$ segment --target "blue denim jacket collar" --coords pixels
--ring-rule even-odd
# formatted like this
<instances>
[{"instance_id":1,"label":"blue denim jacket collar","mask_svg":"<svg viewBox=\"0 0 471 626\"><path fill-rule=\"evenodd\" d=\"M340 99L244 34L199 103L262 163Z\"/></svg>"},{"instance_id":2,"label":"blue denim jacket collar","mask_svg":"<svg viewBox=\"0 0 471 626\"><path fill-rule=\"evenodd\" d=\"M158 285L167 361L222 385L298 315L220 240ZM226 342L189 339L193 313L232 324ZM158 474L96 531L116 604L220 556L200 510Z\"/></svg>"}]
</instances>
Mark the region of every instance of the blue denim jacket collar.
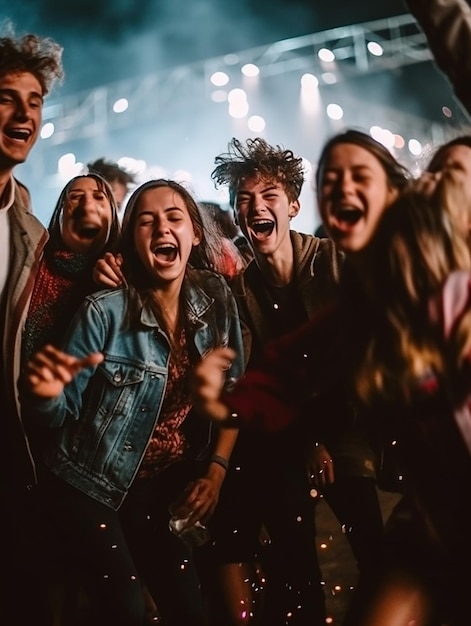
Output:
<instances>
[{"instance_id":1,"label":"blue denim jacket collar","mask_svg":"<svg viewBox=\"0 0 471 626\"><path fill-rule=\"evenodd\" d=\"M199 321L207 312L214 303L214 298L209 296L202 288L197 285L193 284L185 278L183 286L183 292L188 308L188 317L192 323ZM150 327L159 327L159 324L152 309L148 304L144 304L141 311L140 318L140 322L144 325Z\"/></svg>"}]
</instances>

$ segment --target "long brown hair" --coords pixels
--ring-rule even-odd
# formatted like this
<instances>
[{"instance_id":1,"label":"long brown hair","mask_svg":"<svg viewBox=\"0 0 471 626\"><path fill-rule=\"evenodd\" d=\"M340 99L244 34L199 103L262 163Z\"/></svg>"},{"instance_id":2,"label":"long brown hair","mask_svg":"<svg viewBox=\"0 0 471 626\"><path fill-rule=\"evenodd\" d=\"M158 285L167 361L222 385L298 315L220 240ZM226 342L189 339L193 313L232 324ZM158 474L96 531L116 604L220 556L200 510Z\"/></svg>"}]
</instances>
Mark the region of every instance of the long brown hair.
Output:
<instances>
[{"instance_id":1,"label":"long brown hair","mask_svg":"<svg viewBox=\"0 0 471 626\"><path fill-rule=\"evenodd\" d=\"M153 280L144 267L135 247L134 240L135 223L141 197L149 189L167 187L171 189L181 197L185 203L192 223L195 234L199 237L200 243L193 248L189 258L186 275L191 271L191 281L205 283L204 273L192 272L192 269L213 271L218 262L220 251L222 246L217 234L203 217L200 208L191 193L181 184L173 180L165 179L155 179L144 183L135 190L127 202L123 218L120 251L123 258L123 264L122 269L131 293L131 299L128 320L132 325L138 318L142 307L146 302L150 305L161 327L166 330L173 349L179 349L172 337L174 335L169 330L164 311L153 295ZM180 313L184 312L186 307L183 292L180 296ZM184 318L181 324L185 324Z\"/></svg>"}]
</instances>

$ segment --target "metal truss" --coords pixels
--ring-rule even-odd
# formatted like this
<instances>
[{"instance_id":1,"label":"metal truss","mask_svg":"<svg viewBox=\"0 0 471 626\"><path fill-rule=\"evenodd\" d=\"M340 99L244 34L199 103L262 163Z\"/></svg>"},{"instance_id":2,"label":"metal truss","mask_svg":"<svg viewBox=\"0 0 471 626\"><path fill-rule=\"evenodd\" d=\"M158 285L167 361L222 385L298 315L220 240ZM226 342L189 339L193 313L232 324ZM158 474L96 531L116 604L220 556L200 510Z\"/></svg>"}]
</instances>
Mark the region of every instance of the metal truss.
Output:
<instances>
[{"instance_id":1,"label":"metal truss","mask_svg":"<svg viewBox=\"0 0 471 626\"><path fill-rule=\"evenodd\" d=\"M95 137L107 131L133 125L140 121L154 120L164 108L171 107L172 111L188 109L206 101L214 87L210 84L209 77L216 71L224 71L229 74L233 73L246 63L255 63L259 68L261 77L275 76L291 72L310 72L318 76L321 87L326 72L334 74L336 82L348 80L365 73L389 71L407 65L431 60L432 56L425 37L412 15L403 15L365 23L341 27L281 41L236 53L155 73L144 77L134 78L76 94L53 99L44 109L44 121L54 122L55 132L47 141L55 145L81 138ZM121 114L114 113L112 109L114 102L120 98L125 98L130 102L129 110ZM322 48L327 48L335 53L335 61L327 64L319 60L317 53ZM384 53L380 56L375 56L368 51L369 42L375 42L381 45Z\"/></svg>"}]
</instances>

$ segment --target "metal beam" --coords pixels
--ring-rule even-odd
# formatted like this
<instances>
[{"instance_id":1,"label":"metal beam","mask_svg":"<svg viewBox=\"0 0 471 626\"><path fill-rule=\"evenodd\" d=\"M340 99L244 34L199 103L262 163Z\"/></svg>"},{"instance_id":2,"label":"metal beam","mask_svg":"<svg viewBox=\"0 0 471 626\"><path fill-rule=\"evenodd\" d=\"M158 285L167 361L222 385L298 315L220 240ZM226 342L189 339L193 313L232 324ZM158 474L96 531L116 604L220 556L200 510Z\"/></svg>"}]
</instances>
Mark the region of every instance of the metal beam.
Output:
<instances>
[{"instance_id":1,"label":"metal beam","mask_svg":"<svg viewBox=\"0 0 471 626\"><path fill-rule=\"evenodd\" d=\"M229 55L237 63L228 64L228 56L222 56L195 63L157 72L142 78L133 78L72 95L51 99L44 111L44 120L53 122L55 127L54 135L47 141L54 145L81 138L95 137L110 130L135 125L137 121L153 120L162 108L171 105L173 109L187 109L203 103L210 93L209 77L217 70L233 73L246 63L253 63L259 66L261 77L268 77L296 71L310 72L318 75L322 86L322 74L327 71L335 73L337 82L351 79L361 74L393 70L402 66L431 60L432 56L428 48L426 39L412 15L403 15L385 19L327 30L312 34L280 41ZM112 111L113 103L120 98L127 98L134 112L128 111L122 114L116 114ZM317 55L320 48L328 48L334 52L336 60L329 64L322 63ZM380 56L375 56L369 52L368 45L371 41L381 45L384 53Z\"/></svg>"}]
</instances>

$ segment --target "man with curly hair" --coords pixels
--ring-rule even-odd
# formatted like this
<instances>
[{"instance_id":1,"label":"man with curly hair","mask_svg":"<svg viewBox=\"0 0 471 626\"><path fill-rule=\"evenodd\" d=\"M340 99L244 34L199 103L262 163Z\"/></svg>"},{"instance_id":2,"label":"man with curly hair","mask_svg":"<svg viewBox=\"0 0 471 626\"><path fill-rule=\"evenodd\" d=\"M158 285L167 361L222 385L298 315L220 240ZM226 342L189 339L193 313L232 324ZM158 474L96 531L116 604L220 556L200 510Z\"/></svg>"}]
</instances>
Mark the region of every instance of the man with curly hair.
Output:
<instances>
[{"instance_id":1,"label":"man with curly hair","mask_svg":"<svg viewBox=\"0 0 471 626\"><path fill-rule=\"evenodd\" d=\"M15 166L26 160L39 135L44 97L63 74L61 59L62 49L55 41L29 34L17 38L10 27L8 32L0 38L0 302L2 338L0 370L0 405L2 409L2 433L4 441L4 451L0 457L0 495L2 502L0 536L3 567L5 574L0 603L2 616L6 624L52 624L44 598L39 591L41 565L37 567L34 548L38 540L34 532L33 502L36 496L36 468L19 408L17 387L20 370L21 336L38 262L48 237L46 229L30 212L28 189L16 180L13 174Z\"/></svg>"},{"instance_id":2,"label":"man with curly hair","mask_svg":"<svg viewBox=\"0 0 471 626\"><path fill-rule=\"evenodd\" d=\"M325 468L324 481L314 487L322 492L332 483L335 464L335 447L328 449L319 443L318 434L303 432L296 427L277 435L241 431L212 524L213 543L208 549L218 572L219 596L225 598L225 623L237 624L243 622L243 614L257 613L257 622L267 626L279 626L283 624L320 626L325 623L325 601L315 542L315 516L317 499L313 497L309 474L318 476L319 467ZM217 186L228 186L230 202L242 232L250 244L254 257L245 270L230 282L237 301L244 335L244 350L247 363L255 361L268 341L291 331L314 315L336 292L342 258L330 239L297 232L289 227L301 208L299 198L304 180L303 159L279 146L271 146L262 138L247 139L244 143L233 137L226 152L216 157L212 177ZM382 534L382 522L374 482L370 481L363 497L376 517L376 538ZM260 587L256 580L260 562L267 577L267 586L262 608L254 590ZM267 531L269 542L262 548L259 538ZM359 559L368 560L369 554L355 554ZM347 522L344 516L337 510L341 523Z\"/></svg>"}]
</instances>

